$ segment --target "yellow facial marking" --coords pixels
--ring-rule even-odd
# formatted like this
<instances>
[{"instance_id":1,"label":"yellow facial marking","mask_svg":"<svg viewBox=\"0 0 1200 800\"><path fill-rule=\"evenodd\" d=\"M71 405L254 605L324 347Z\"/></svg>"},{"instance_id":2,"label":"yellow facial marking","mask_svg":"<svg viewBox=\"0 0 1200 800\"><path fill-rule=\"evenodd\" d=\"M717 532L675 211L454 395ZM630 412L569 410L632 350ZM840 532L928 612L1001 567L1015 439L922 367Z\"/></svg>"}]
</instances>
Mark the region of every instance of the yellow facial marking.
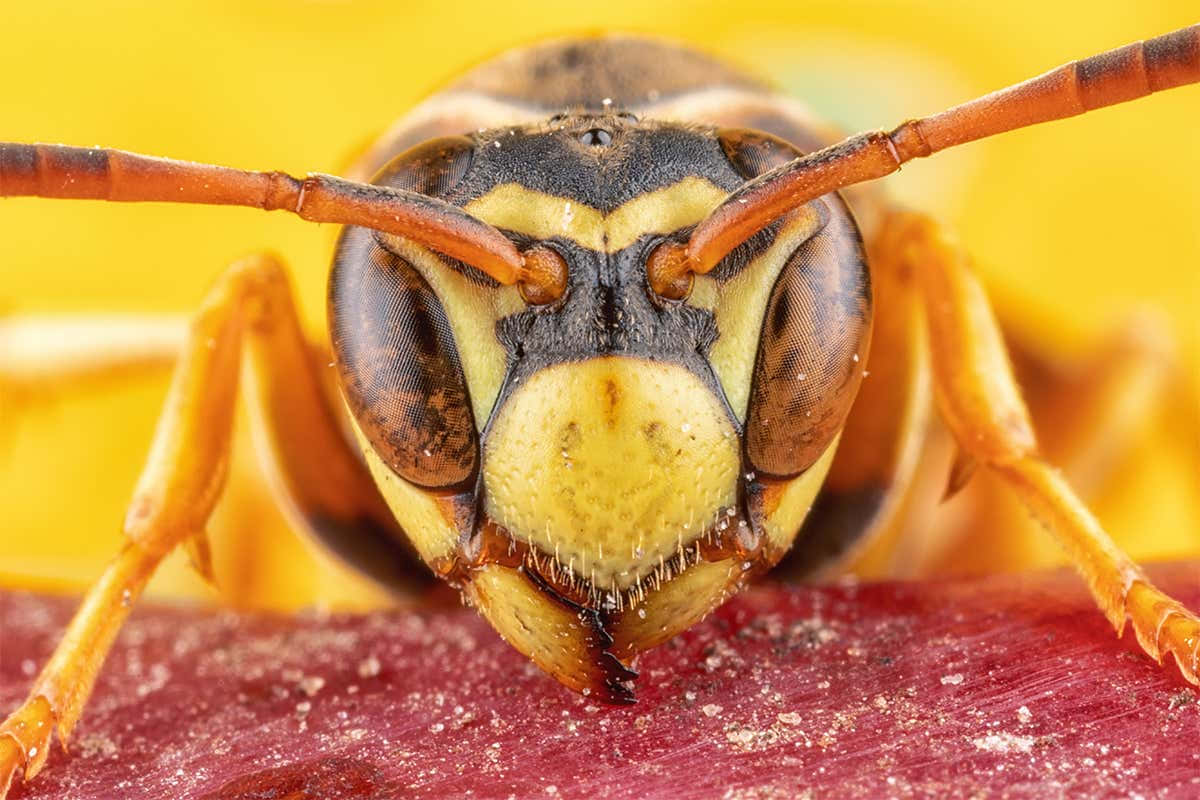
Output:
<instances>
[{"instance_id":1,"label":"yellow facial marking","mask_svg":"<svg viewBox=\"0 0 1200 800\"><path fill-rule=\"evenodd\" d=\"M419 272L441 301L452 330L469 392L476 426L481 427L488 419L503 382L506 366L506 353L494 333L497 320L526 308L516 286L485 287L473 282L456 270L450 269L431 251L406 239L385 235L389 249L401 256Z\"/></svg>"},{"instance_id":2,"label":"yellow facial marking","mask_svg":"<svg viewBox=\"0 0 1200 800\"><path fill-rule=\"evenodd\" d=\"M690 176L673 185L637 196L607 214L573 199L530 190L517 183L502 184L463 207L467 212L493 225L540 239L563 237L591 250L613 253L627 247L643 235L669 233L700 221L727 197L727 193L706 179Z\"/></svg>"},{"instance_id":3,"label":"yellow facial marking","mask_svg":"<svg viewBox=\"0 0 1200 800\"><path fill-rule=\"evenodd\" d=\"M735 504L739 465L739 439L717 397L694 374L680 366L627 357L608 357L547 367L519 386L498 411L484 446L485 511L516 539L530 543L599 588L627 589L707 531L721 511Z\"/></svg>"},{"instance_id":4,"label":"yellow facial marking","mask_svg":"<svg viewBox=\"0 0 1200 800\"><path fill-rule=\"evenodd\" d=\"M465 206L464 210L482 220L496 226L540 239L561 236L592 250L604 251L604 216L597 210L572 199L530 190L517 183L507 183L498 186Z\"/></svg>"},{"instance_id":5,"label":"yellow facial marking","mask_svg":"<svg viewBox=\"0 0 1200 800\"><path fill-rule=\"evenodd\" d=\"M768 509L763 522L770 548L776 552L782 552L791 547L821 488L832 463L840 438L840 433L830 444L822 455L809 469L792 479L783 487L773 508Z\"/></svg>"},{"instance_id":6,"label":"yellow facial marking","mask_svg":"<svg viewBox=\"0 0 1200 800\"><path fill-rule=\"evenodd\" d=\"M671 186L639 195L613 210L605 219L607 252L616 252L628 246L645 234L666 234L698 222L707 217L729 194L704 178L688 177Z\"/></svg>"},{"instance_id":7,"label":"yellow facial marking","mask_svg":"<svg viewBox=\"0 0 1200 800\"><path fill-rule=\"evenodd\" d=\"M710 350L709 361L725 392L728 402L740 420L745 420L763 318L770 295L780 271L797 247L816 233L822 218L809 207L805 207L785 225L771 246L722 286L714 288L712 279L697 279L697 288L704 287L696 302L711 302L720 336Z\"/></svg>"}]
</instances>

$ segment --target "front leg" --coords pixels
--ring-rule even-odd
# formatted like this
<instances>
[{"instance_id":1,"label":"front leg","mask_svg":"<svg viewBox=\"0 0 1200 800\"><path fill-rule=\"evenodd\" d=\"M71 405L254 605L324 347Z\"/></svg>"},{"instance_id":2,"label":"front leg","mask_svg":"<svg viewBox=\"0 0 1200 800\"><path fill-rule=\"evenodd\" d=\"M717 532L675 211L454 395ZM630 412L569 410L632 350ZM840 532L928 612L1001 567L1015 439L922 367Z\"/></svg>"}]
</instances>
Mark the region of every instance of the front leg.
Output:
<instances>
[{"instance_id":1,"label":"front leg","mask_svg":"<svg viewBox=\"0 0 1200 800\"><path fill-rule=\"evenodd\" d=\"M966 257L932 218L914 213L895 213L888 218L879 237L890 268L906 270L916 278L925 308L933 368L935 397L943 418L965 456L993 471L1016 492L1040 523L1058 539L1100 606L1119 634L1129 618L1141 647L1160 663L1164 654L1173 654L1185 679L1200 684L1200 618L1154 586L1139 567L1117 547L1060 474L1040 456L1030 419L1012 372L999 329L982 288L969 269Z\"/></svg>"},{"instance_id":2,"label":"front leg","mask_svg":"<svg viewBox=\"0 0 1200 800\"><path fill-rule=\"evenodd\" d=\"M291 503L303 514L350 524L373 516L381 506L364 468L347 449L300 330L286 277L278 262L258 256L235 264L222 275L190 323L146 464L135 491L124 523L125 543L86 596L55 651L36 680L27 701L0 725L0 800L4 797L18 769L30 780L43 766L55 728L64 745L91 691L96 676L123 621L163 557L179 545L203 543L205 526L225 483L245 337L252 341L260 410L275 441L288 440L306 456L284 467L284 484ZM193 550L203 561L205 546Z\"/></svg>"}]
</instances>

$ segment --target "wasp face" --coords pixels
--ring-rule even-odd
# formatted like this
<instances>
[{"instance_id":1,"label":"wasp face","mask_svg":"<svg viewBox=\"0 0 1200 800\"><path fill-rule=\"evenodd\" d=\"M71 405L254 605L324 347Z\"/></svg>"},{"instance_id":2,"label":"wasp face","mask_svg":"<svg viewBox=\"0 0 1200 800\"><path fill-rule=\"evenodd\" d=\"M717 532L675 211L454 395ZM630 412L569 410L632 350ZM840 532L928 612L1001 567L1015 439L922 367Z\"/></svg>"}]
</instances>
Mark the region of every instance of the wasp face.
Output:
<instances>
[{"instance_id":1,"label":"wasp face","mask_svg":"<svg viewBox=\"0 0 1200 800\"><path fill-rule=\"evenodd\" d=\"M552 248L568 266L565 290L549 303L530 304L520 291L408 241L360 229L348 229L340 242L331 285L331 330L348 404L371 468L400 523L427 563L455 582L511 643L569 686L629 701L632 657L693 624L752 574L772 565L789 547L824 477L865 362L870 323L869 283L857 229L840 200L826 197L779 221L737 248L680 301L658 296L647 278L647 259L656 246L685 234L745 180L797 155L787 144L764 135L639 121L623 114L557 116L545 124L431 141L400 156L381 172L376 182L442 197L508 233L519 245Z\"/></svg>"}]
</instances>

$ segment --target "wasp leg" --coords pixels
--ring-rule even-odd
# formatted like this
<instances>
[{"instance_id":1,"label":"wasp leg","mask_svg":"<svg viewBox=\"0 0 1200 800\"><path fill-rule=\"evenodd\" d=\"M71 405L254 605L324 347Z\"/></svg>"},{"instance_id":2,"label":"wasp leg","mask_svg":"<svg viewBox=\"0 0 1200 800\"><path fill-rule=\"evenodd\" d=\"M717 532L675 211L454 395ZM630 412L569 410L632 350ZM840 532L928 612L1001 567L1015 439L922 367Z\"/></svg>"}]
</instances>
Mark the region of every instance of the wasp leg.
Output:
<instances>
[{"instance_id":1,"label":"wasp leg","mask_svg":"<svg viewBox=\"0 0 1200 800\"><path fill-rule=\"evenodd\" d=\"M1053 533L1087 583L1097 603L1120 634L1129 618L1142 649L1160 662L1165 653L1174 655L1183 676L1192 683L1200 683L1200 618L1154 587L1139 567L1115 545L1061 475L1040 455L1026 406L1017 387L1000 331L979 281L971 273L965 256L934 220L919 214L901 213L890 217L882 234L889 250L915 274L924 300L931 350L935 397L942 416L960 448L1012 488L1046 529Z\"/></svg>"},{"instance_id":2,"label":"wasp leg","mask_svg":"<svg viewBox=\"0 0 1200 800\"><path fill-rule=\"evenodd\" d=\"M8 410L32 406L64 393L105 386L120 380L165 373L176 362L186 337L186 318L178 315L144 315L30 314L21 313L0 317L0 400Z\"/></svg>"},{"instance_id":3,"label":"wasp leg","mask_svg":"<svg viewBox=\"0 0 1200 800\"><path fill-rule=\"evenodd\" d=\"M356 453L335 384L327 346L302 341L295 312L285 292L266 316L287 322L257 327L249 344L254 370L250 372L251 418L261 456L293 525L308 532L337 556L390 591L405 596L423 593L434 581L408 543ZM189 330L186 314L16 314L0 318L0 405L5 411L34 409L67 394L107 388L119 382L162 375L178 360ZM189 540L193 562L208 578L203 538ZM229 591L244 593L252 587L233 585Z\"/></svg>"},{"instance_id":4,"label":"wasp leg","mask_svg":"<svg viewBox=\"0 0 1200 800\"><path fill-rule=\"evenodd\" d=\"M286 475L296 503L304 512L351 520L371 511L371 499L362 499L370 478L345 445L307 353L282 267L269 258L252 258L234 265L219 279L190 323L149 455L124 521L125 543L87 594L54 653L36 680L27 701L0 725L0 800L17 770L23 767L26 780L32 778L44 764L54 729L64 745L91 691L97 673L126 615L162 559L175 547L201 536L226 478L244 335L248 337L257 368L264 416L274 423L273 439L303 435L299 442L286 446L283 456L298 458Z\"/></svg>"},{"instance_id":5,"label":"wasp leg","mask_svg":"<svg viewBox=\"0 0 1200 800\"><path fill-rule=\"evenodd\" d=\"M1001 313L1001 324L1019 385L1023 388L1040 444L1048 459L1057 464L1085 499L1101 489L1126 452L1142 438L1157 412L1166 405L1178 367L1171 335L1161 316L1148 310L1134 314L1080 356L1071 359L1057 356L1023 337L1013 324L1004 324L1005 315Z\"/></svg>"},{"instance_id":6,"label":"wasp leg","mask_svg":"<svg viewBox=\"0 0 1200 800\"><path fill-rule=\"evenodd\" d=\"M1049 463L1056 464L1079 496L1087 502L1113 487L1116 470L1126 453L1148 437L1157 435L1157 422L1177 392L1173 391L1178 371L1171 339L1159 316L1145 312L1136 314L1078 356L1066 357L1022 336L1000 307L997 312L1016 376L1028 405L1041 452ZM1027 525L1025 510L1002 479L985 473L965 487L925 528L930 532L913 563L918 574L973 574L1053 559L1035 525Z\"/></svg>"}]
</instances>

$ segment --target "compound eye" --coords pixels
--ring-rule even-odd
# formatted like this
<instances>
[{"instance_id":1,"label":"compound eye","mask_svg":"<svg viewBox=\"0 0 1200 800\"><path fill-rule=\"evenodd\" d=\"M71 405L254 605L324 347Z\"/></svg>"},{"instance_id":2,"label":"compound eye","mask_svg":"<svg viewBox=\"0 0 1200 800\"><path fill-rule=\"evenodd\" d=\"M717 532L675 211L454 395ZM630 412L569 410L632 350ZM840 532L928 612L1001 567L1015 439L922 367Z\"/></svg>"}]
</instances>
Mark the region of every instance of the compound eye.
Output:
<instances>
[{"instance_id":1,"label":"compound eye","mask_svg":"<svg viewBox=\"0 0 1200 800\"><path fill-rule=\"evenodd\" d=\"M798 157L804 153L785 140L760 131L737 128L725 128L717 132L718 141L729 163L743 179L750 180Z\"/></svg>"},{"instance_id":2,"label":"compound eye","mask_svg":"<svg viewBox=\"0 0 1200 800\"><path fill-rule=\"evenodd\" d=\"M417 145L397 155L378 172L372 182L376 184L419 193L444 199L461 181L474 161L475 143L465 136L448 136L433 139Z\"/></svg>"},{"instance_id":3,"label":"compound eye","mask_svg":"<svg viewBox=\"0 0 1200 800\"><path fill-rule=\"evenodd\" d=\"M777 279L765 311L749 401L744 438L745 455L756 472L778 477L797 476L820 458L844 424L864 372L871 327L871 303L869 275L859 237L846 216L835 214L829 225L792 254Z\"/></svg>"},{"instance_id":4,"label":"compound eye","mask_svg":"<svg viewBox=\"0 0 1200 800\"><path fill-rule=\"evenodd\" d=\"M333 347L347 401L361 430L383 462L404 479L424 488L454 487L474 477L479 463L478 440L466 383L454 337L443 304L419 272L368 230L347 228L339 245L330 283L330 316ZM396 156L373 178L375 184L445 198L471 169L476 144L464 135L431 139Z\"/></svg>"},{"instance_id":5,"label":"compound eye","mask_svg":"<svg viewBox=\"0 0 1200 800\"><path fill-rule=\"evenodd\" d=\"M380 246L373 237L360 231L356 242L346 236L331 278L330 310L333 346L347 401L359 427L383 462L401 477L416 485L432 488L454 487L474 477L479 463L478 438L465 379L453 334L442 304L423 277L408 262Z\"/></svg>"}]
</instances>

